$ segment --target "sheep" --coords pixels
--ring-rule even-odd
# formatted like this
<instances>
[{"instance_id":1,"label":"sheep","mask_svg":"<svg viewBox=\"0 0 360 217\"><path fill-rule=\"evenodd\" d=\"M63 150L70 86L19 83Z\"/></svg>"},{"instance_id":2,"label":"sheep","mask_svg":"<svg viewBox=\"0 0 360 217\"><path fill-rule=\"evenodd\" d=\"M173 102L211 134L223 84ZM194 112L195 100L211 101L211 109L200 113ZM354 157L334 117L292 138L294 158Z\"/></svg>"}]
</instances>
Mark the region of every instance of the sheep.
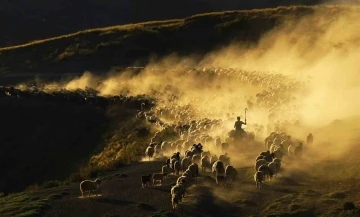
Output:
<instances>
[{"instance_id":1,"label":"sheep","mask_svg":"<svg viewBox=\"0 0 360 217\"><path fill-rule=\"evenodd\" d=\"M238 173L236 169L232 166L228 165L227 167L226 165L225 172L226 179L232 182L235 180L236 180Z\"/></svg>"},{"instance_id":2,"label":"sheep","mask_svg":"<svg viewBox=\"0 0 360 217\"><path fill-rule=\"evenodd\" d=\"M162 156L162 150L160 145L158 144L156 144L154 148L155 155L158 156Z\"/></svg>"},{"instance_id":3,"label":"sheep","mask_svg":"<svg viewBox=\"0 0 360 217\"><path fill-rule=\"evenodd\" d=\"M180 152L178 152L174 153L171 157L172 160L173 158L180 162Z\"/></svg>"},{"instance_id":4,"label":"sheep","mask_svg":"<svg viewBox=\"0 0 360 217\"><path fill-rule=\"evenodd\" d=\"M278 163L274 162L272 162L268 164L268 166L271 170L273 172L274 176L276 176L279 169L279 167Z\"/></svg>"},{"instance_id":5,"label":"sheep","mask_svg":"<svg viewBox=\"0 0 360 217\"><path fill-rule=\"evenodd\" d=\"M199 172L199 168L197 164L196 163L192 163L189 167L189 169L191 172L194 178L198 176Z\"/></svg>"},{"instance_id":6,"label":"sheep","mask_svg":"<svg viewBox=\"0 0 360 217\"><path fill-rule=\"evenodd\" d=\"M281 147L277 147L276 149L275 147L274 153L273 151L274 156L280 159L282 159L282 157L283 157L285 153L285 149Z\"/></svg>"},{"instance_id":7,"label":"sheep","mask_svg":"<svg viewBox=\"0 0 360 217\"><path fill-rule=\"evenodd\" d=\"M177 184L184 184L185 186L190 185L190 184L192 180L193 179L192 174L190 170L188 170L177 179Z\"/></svg>"},{"instance_id":8,"label":"sheep","mask_svg":"<svg viewBox=\"0 0 360 217\"><path fill-rule=\"evenodd\" d=\"M229 143L222 143L221 146L222 152L224 153L228 150L229 146Z\"/></svg>"},{"instance_id":9,"label":"sheep","mask_svg":"<svg viewBox=\"0 0 360 217\"><path fill-rule=\"evenodd\" d=\"M257 171L254 176L254 179L256 183L256 188L257 188L261 189L262 187L262 183L264 180L264 176L262 172L261 171Z\"/></svg>"},{"instance_id":10,"label":"sheep","mask_svg":"<svg viewBox=\"0 0 360 217\"><path fill-rule=\"evenodd\" d=\"M271 151L266 151L262 152L258 155L261 156L266 156L271 153L269 152Z\"/></svg>"},{"instance_id":11,"label":"sheep","mask_svg":"<svg viewBox=\"0 0 360 217\"><path fill-rule=\"evenodd\" d=\"M294 154L296 157L301 158L302 156L302 151L303 143L302 142L298 142L300 143L295 147Z\"/></svg>"},{"instance_id":12,"label":"sheep","mask_svg":"<svg viewBox=\"0 0 360 217\"><path fill-rule=\"evenodd\" d=\"M275 157L276 157L274 153L270 153L272 154L269 154L262 158L264 159L268 162L272 162Z\"/></svg>"},{"instance_id":13,"label":"sheep","mask_svg":"<svg viewBox=\"0 0 360 217\"><path fill-rule=\"evenodd\" d=\"M208 156L204 156L203 158L202 156L201 162L201 166L202 172L205 172L207 167L208 169L210 166L210 162Z\"/></svg>"},{"instance_id":14,"label":"sheep","mask_svg":"<svg viewBox=\"0 0 360 217\"><path fill-rule=\"evenodd\" d=\"M197 154L196 154L192 156L192 162L195 163L200 164L201 159L201 155Z\"/></svg>"},{"instance_id":15,"label":"sheep","mask_svg":"<svg viewBox=\"0 0 360 217\"><path fill-rule=\"evenodd\" d=\"M187 176L181 176L177 179L176 184L178 185L179 184L188 185L190 182L190 178Z\"/></svg>"},{"instance_id":16,"label":"sheep","mask_svg":"<svg viewBox=\"0 0 360 217\"><path fill-rule=\"evenodd\" d=\"M175 162L178 161L177 159L173 158L171 158L170 163L170 168L173 170L175 170L174 167Z\"/></svg>"},{"instance_id":17,"label":"sheep","mask_svg":"<svg viewBox=\"0 0 360 217\"><path fill-rule=\"evenodd\" d=\"M227 153L223 154L225 155L220 155L219 158L219 160L223 162L225 167L225 165L230 165L230 156L229 158Z\"/></svg>"},{"instance_id":18,"label":"sheep","mask_svg":"<svg viewBox=\"0 0 360 217\"><path fill-rule=\"evenodd\" d=\"M182 159L181 164L181 168L183 172L188 168L191 163L191 158L190 157L186 157Z\"/></svg>"},{"instance_id":19,"label":"sheep","mask_svg":"<svg viewBox=\"0 0 360 217\"><path fill-rule=\"evenodd\" d=\"M179 172L181 168L180 162L179 161L175 161L174 166L174 170L176 175L179 175Z\"/></svg>"},{"instance_id":20,"label":"sheep","mask_svg":"<svg viewBox=\"0 0 360 217\"><path fill-rule=\"evenodd\" d=\"M257 161L256 162L255 167L255 171L258 171L259 167L263 165L267 165L268 163L265 159L261 159Z\"/></svg>"},{"instance_id":21,"label":"sheep","mask_svg":"<svg viewBox=\"0 0 360 217\"><path fill-rule=\"evenodd\" d=\"M152 178L153 182L153 186L155 186L155 183L159 181L161 186L162 184L162 182L167 175L166 173L157 173L153 174Z\"/></svg>"},{"instance_id":22,"label":"sheep","mask_svg":"<svg viewBox=\"0 0 360 217\"><path fill-rule=\"evenodd\" d=\"M226 176L222 175L217 175L216 178L216 182L217 186L222 185L220 184L224 185L225 188L226 186Z\"/></svg>"},{"instance_id":23,"label":"sheep","mask_svg":"<svg viewBox=\"0 0 360 217\"><path fill-rule=\"evenodd\" d=\"M201 158L205 156L207 156L209 159L211 156L211 155L210 151L205 151L207 152L202 152L201 154Z\"/></svg>"},{"instance_id":24,"label":"sheep","mask_svg":"<svg viewBox=\"0 0 360 217\"><path fill-rule=\"evenodd\" d=\"M218 160L219 160L217 156L216 155L212 155L214 156L211 156L210 161L211 166Z\"/></svg>"},{"instance_id":25,"label":"sheep","mask_svg":"<svg viewBox=\"0 0 360 217\"><path fill-rule=\"evenodd\" d=\"M152 146L148 146L145 153L149 158L149 162L152 157L153 157L154 153L154 148Z\"/></svg>"},{"instance_id":26,"label":"sheep","mask_svg":"<svg viewBox=\"0 0 360 217\"><path fill-rule=\"evenodd\" d=\"M281 159L277 158L274 158L273 161L274 162L278 164L278 170L280 170L281 166Z\"/></svg>"},{"instance_id":27,"label":"sheep","mask_svg":"<svg viewBox=\"0 0 360 217\"><path fill-rule=\"evenodd\" d=\"M225 171L224 164L222 161L219 160L215 162L212 167L212 172L215 177L219 175L225 175Z\"/></svg>"},{"instance_id":28,"label":"sheep","mask_svg":"<svg viewBox=\"0 0 360 217\"><path fill-rule=\"evenodd\" d=\"M180 183L181 184L177 184L178 187L179 185L180 191L179 192L181 197L180 200L181 202L183 197L184 198L185 197L186 189L184 185Z\"/></svg>"},{"instance_id":29,"label":"sheep","mask_svg":"<svg viewBox=\"0 0 360 217\"><path fill-rule=\"evenodd\" d=\"M259 155L258 157L257 155L256 161L261 160L259 159L264 159L264 156L263 155Z\"/></svg>"},{"instance_id":30,"label":"sheep","mask_svg":"<svg viewBox=\"0 0 360 217\"><path fill-rule=\"evenodd\" d=\"M259 167L258 171L264 172L263 173L265 180L266 178L267 177L270 181L273 175L273 171L266 165L263 165Z\"/></svg>"},{"instance_id":31,"label":"sheep","mask_svg":"<svg viewBox=\"0 0 360 217\"><path fill-rule=\"evenodd\" d=\"M173 171L172 170L169 166L169 164L165 164L167 165L162 166L162 173L165 174L166 174L165 177L166 179L168 175L169 174Z\"/></svg>"},{"instance_id":32,"label":"sheep","mask_svg":"<svg viewBox=\"0 0 360 217\"><path fill-rule=\"evenodd\" d=\"M189 181L194 180L192 179L196 176L194 176L192 171L188 168L182 175L183 176L187 176L189 179Z\"/></svg>"},{"instance_id":33,"label":"sheep","mask_svg":"<svg viewBox=\"0 0 360 217\"><path fill-rule=\"evenodd\" d=\"M169 143L165 141L161 144L161 149L163 153L166 153L170 151L170 143Z\"/></svg>"},{"instance_id":34,"label":"sheep","mask_svg":"<svg viewBox=\"0 0 360 217\"><path fill-rule=\"evenodd\" d=\"M302 142L298 142L300 143L297 145L295 145L293 144L288 147L288 154L290 157L295 156L300 158L302 155L302 144L303 146Z\"/></svg>"},{"instance_id":35,"label":"sheep","mask_svg":"<svg viewBox=\"0 0 360 217\"><path fill-rule=\"evenodd\" d=\"M171 198L172 196L171 200L173 209L175 209L178 205L181 198L180 194L178 193L174 193L176 194L171 194ZM174 188L178 186L174 186L173 188Z\"/></svg>"},{"instance_id":36,"label":"sheep","mask_svg":"<svg viewBox=\"0 0 360 217\"><path fill-rule=\"evenodd\" d=\"M313 135L310 133L307 137L307 143L308 145L312 145L313 143Z\"/></svg>"},{"instance_id":37,"label":"sheep","mask_svg":"<svg viewBox=\"0 0 360 217\"><path fill-rule=\"evenodd\" d=\"M186 158L187 157L192 158L192 156L195 154L190 150L186 150L184 154Z\"/></svg>"},{"instance_id":38,"label":"sheep","mask_svg":"<svg viewBox=\"0 0 360 217\"><path fill-rule=\"evenodd\" d=\"M142 176L141 179L142 183L142 187L143 189L146 184L149 188L152 176L152 174L150 174L146 176Z\"/></svg>"},{"instance_id":39,"label":"sheep","mask_svg":"<svg viewBox=\"0 0 360 217\"><path fill-rule=\"evenodd\" d=\"M221 138L220 137L216 137L215 142L216 147L220 147L222 142L221 143Z\"/></svg>"},{"instance_id":40,"label":"sheep","mask_svg":"<svg viewBox=\"0 0 360 217\"><path fill-rule=\"evenodd\" d=\"M80 183L80 189L82 193L82 196L84 196L84 192L89 192L89 194L88 196L90 196L92 191L93 192L98 196L98 192L97 191L101 183L101 180L99 179L97 179L93 181L91 180L85 180Z\"/></svg>"}]
</instances>

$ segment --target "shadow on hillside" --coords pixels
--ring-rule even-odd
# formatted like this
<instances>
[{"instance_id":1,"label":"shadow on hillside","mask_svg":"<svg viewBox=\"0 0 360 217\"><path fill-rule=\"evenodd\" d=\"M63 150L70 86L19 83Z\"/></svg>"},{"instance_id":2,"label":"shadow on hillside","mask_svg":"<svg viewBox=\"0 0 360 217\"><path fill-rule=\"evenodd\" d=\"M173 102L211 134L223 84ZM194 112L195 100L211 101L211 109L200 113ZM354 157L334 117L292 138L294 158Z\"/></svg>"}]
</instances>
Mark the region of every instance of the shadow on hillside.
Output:
<instances>
[{"instance_id":1,"label":"shadow on hillside","mask_svg":"<svg viewBox=\"0 0 360 217\"><path fill-rule=\"evenodd\" d=\"M95 199L91 199L97 202L104 203L106 203L114 205L120 205L124 206L132 204L134 204L134 202L123 200L111 198L93 198Z\"/></svg>"},{"instance_id":2,"label":"shadow on hillside","mask_svg":"<svg viewBox=\"0 0 360 217\"><path fill-rule=\"evenodd\" d=\"M97 151L101 148L104 137L111 127L110 124L115 121L126 121L130 116L128 113L118 109L118 113L116 117L109 118L105 107L100 107L87 104L81 104L74 102L61 102L42 99L31 98L1 97L0 102L0 171L2 171L2 177L0 181L0 192L9 193L23 190L30 185L40 184L46 180L63 180L69 177L71 173L78 172L79 168Z\"/></svg>"},{"instance_id":3,"label":"shadow on hillside","mask_svg":"<svg viewBox=\"0 0 360 217\"><path fill-rule=\"evenodd\" d=\"M211 187L203 186L196 186L191 189L191 198L189 204L182 204L184 209L190 210L197 215L202 216L224 216L229 217L236 216L240 216L242 212L240 208L231 203L221 199L215 196Z\"/></svg>"}]
</instances>

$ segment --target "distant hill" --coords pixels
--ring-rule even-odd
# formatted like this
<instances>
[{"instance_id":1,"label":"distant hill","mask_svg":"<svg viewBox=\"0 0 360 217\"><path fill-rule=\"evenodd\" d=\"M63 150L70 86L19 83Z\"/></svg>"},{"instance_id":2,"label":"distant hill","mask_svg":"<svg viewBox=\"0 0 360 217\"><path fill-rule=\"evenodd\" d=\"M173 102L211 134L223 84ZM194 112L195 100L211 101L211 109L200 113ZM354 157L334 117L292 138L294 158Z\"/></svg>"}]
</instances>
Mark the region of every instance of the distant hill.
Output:
<instances>
[{"instance_id":1,"label":"distant hill","mask_svg":"<svg viewBox=\"0 0 360 217\"><path fill-rule=\"evenodd\" d=\"M228 0L142 0L83 0L79 1L67 0L0 0L0 25L2 28L0 39L0 47L3 47L56 36L87 29L157 20L163 20L187 17L196 14L219 11L232 10L241 10L259 8L267 8L281 6L300 5L312 5L317 4L320 0Z\"/></svg>"},{"instance_id":2,"label":"distant hill","mask_svg":"<svg viewBox=\"0 0 360 217\"><path fill-rule=\"evenodd\" d=\"M115 66L124 66L132 64L136 61L141 65L145 65L150 57L161 57L175 52L182 55L193 54L200 56L214 49L219 48L233 41L247 42L256 42L265 33L282 23L285 19L295 24L302 16L316 13L316 16L327 16L332 17L346 12L352 7L332 6L293 6L269 9L221 12L196 15L182 19L142 23L87 30L12 47L0 48L0 74L5 74L13 72L22 73L34 72L47 74L57 72L82 72L86 70L97 71L106 71Z\"/></svg>"}]
</instances>

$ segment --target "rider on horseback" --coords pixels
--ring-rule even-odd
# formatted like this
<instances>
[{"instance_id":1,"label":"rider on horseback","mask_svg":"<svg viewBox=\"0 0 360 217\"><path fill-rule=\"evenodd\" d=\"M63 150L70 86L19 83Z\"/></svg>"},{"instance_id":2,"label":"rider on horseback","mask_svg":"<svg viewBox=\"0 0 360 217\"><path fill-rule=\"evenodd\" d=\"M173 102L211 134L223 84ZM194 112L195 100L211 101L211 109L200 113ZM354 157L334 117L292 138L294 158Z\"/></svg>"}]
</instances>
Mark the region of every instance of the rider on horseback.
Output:
<instances>
[{"instance_id":1,"label":"rider on horseback","mask_svg":"<svg viewBox=\"0 0 360 217\"><path fill-rule=\"evenodd\" d=\"M237 121L236 121L234 126L235 130L241 132L241 133L245 133L244 129L242 129L242 126L243 124L246 125L246 120L245 118L245 122L240 121L240 117L237 117Z\"/></svg>"}]
</instances>

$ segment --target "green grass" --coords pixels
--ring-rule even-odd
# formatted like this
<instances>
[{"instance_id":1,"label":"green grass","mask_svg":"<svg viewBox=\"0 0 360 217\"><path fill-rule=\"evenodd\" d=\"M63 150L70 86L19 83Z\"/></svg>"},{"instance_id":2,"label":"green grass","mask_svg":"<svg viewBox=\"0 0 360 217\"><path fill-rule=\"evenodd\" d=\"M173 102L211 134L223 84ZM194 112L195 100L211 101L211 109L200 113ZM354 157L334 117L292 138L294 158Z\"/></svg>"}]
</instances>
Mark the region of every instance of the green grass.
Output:
<instances>
[{"instance_id":1,"label":"green grass","mask_svg":"<svg viewBox=\"0 0 360 217\"><path fill-rule=\"evenodd\" d=\"M21 216L26 217L40 216L42 215L44 210L50 206L48 200L33 196L34 195L24 193L20 193L18 194L12 194L6 197L4 197L0 198L0 216L5 217Z\"/></svg>"},{"instance_id":2,"label":"green grass","mask_svg":"<svg viewBox=\"0 0 360 217\"><path fill-rule=\"evenodd\" d=\"M202 54L234 41L250 43L256 43L264 34L283 23L290 27L303 16L315 13L319 16L332 17L353 9L349 7L335 6L293 6L268 9L241 11L232 11L202 14L175 20L148 22L103 28L92 29L42 40L34 41L30 43L0 49L0 68L7 71L26 72L48 72L66 71L107 70L117 65L127 65L137 60L144 65L153 54L160 57L171 53L186 54ZM321 24L321 28L325 28L333 19L324 20L327 21ZM309 30L319 28L319 26L309 26Z\"/></svg>"},{"instance_id":3,"label":"green grass","mask_svg":"<svg viewBox=\"0 0 360 217\"><path fill-rule=\"evenodd\" d=\"M334 199L322 199L321 198L320 203L331 205L334 204L338 204L338 201Z\"/></svg>"},{"instance_id":4,"label":"green grass","mask_svg":"<svg viewBox=\"0 0 360 217\"><path fill-rule=\"evenodd\" d=\"M336 191L338 192L334 192L324 195L323 197L335 199L343 199L347 197L346 194L346 192L342 191Z\"/></svg>"}]
</instances>

